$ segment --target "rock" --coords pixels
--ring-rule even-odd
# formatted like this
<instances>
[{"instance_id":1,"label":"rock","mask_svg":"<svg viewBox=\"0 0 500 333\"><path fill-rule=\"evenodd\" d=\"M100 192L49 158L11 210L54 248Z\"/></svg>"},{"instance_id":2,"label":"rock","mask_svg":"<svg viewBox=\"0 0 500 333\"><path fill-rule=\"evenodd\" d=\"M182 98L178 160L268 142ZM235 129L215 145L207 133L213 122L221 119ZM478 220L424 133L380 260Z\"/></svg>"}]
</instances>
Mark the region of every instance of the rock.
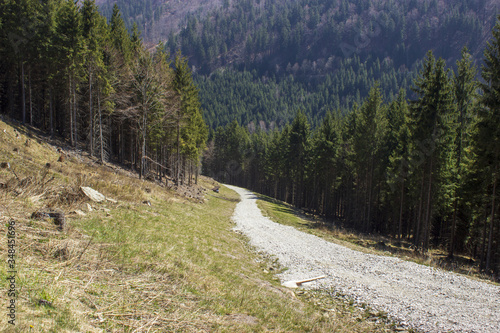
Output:
<instances>
[{"instance_id":1,"label":"rock","mask_svg":"<svg viewBox=\"0 0 500 333\"><path fill-rule=\"evenodd\" d=\"M87 203L86 206L87 206L87 210L90 212L94 211L93 210L91 205Z\"/></svg>"},{"instance_id":2,"label":"rock","mask_svg":"<svg viewBox=\"0 0 500 333\"><path fill-rule=\"evenodd\" d=\"M89 187L81 187L81 189L85 195L93 201L96 202L101 202L107 199L106 198L103 194L102 194L95 190Z\"/></svg>"},{"instance_id":3,"label":"rock","mask_svg":"<svg viewBox=\"0 0 500 333\"><path fill-rule=\"evenodd\" d=\"M84 217L82 216L86 216L86 215L83 211L77 209L73 212L77 215L80 216Z\"/></svg>"}]
</instances>

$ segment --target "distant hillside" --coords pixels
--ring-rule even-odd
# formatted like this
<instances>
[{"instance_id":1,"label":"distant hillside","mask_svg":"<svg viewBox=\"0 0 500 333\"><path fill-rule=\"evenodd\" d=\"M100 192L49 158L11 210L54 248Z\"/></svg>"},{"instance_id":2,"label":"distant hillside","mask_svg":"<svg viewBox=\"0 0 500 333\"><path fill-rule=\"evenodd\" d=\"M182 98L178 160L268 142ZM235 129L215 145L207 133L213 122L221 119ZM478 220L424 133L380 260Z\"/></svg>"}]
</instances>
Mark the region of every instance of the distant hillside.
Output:
<instances>
[{"instance_id":1,"label":"distant hillside","mask_svg":"<svg viewBox=\"0 0 500 333\"><path fill-rule=\"evenodd\" d=\"M269 73L283 74L290 73L296 63L299 68L307 67L309 76L320 75L335 69L341 58L349 57L355 53L364 59L368 56L382 60L388 57L397 67L404 66L408 69L430 49L434 49L436 54L449 61L457 59L463 46L467 45L474 55L480 55L491 30L497 8L497 0L466 0L454 2L433 1L395 1L383 0L376 3L367 0L341 1L321 0L275 1L245 0L232 0L230 7L217 9L201 20L192 15L178 36L167 38L170 49L174 51L179 47L189 56L192 63L201 68L203 73L208 73L219 67L231 64L250 66Z\"/></svg>"},{"instance_id":2,"label":"distant hillside","mask_svg":"<svg viewBox=\"0 0 500 333\"><path fill-rule=\"evenodd\" d=\"M145 25L144 37L146 41L163 40L171 53L181 50L198 76L202 105L207 111L205 117L212 127L225 124L235 118L242 123L282 123L290 120L298 109L304 110L311 121L315 122L327 110L338 109L349 110L355 102L359 104L375 81L380 81L384 98L389 100L401 89L409 90L420 61L431 48L437 57L443 57L452 68L460 55L460 50L466 45L478 64L500 7L497 0L464 0L460 1L414 0L401 1L383 0L376 2L365 0L299 0L295 1L277 0L224 0L220 7L217 1L202 2L191 1L180 11L165 12ZM149 0L143 4L151 3L151 8L165 8L175 3ZM176 28L167 24L168 16L182 24ZM286 91L301 91L300 95L287 96ZM277 90L274 85L284 86ZM221 69L217 75L211 75Z\"/></svg>"},{"instance_id":3,"label":"distant hillside","mask_svg":"<svg viewBox=\"0 0 500 333\"><path fill-rule=\"evenodd\" d=\"M107 17L111 17L113 7L115 3L119 6L127 26L130 28L135 21L142 32L145 41L155 43L161 40L165 40L169 33L179 31L187 16L194 15L200 16L222 5L222 0L144 0L140 1L134 0L96 0L102 14Z\"/></svg>"}]
</instances>

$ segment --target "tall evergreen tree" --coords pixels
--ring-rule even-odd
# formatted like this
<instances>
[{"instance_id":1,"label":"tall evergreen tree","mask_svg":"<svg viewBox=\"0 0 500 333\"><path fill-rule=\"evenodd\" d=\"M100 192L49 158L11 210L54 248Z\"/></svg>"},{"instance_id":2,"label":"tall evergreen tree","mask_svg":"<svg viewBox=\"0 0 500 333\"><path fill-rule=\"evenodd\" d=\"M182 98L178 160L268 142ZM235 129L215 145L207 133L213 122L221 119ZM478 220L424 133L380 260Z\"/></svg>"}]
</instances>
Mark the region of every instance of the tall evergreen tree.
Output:
<instances>
[{"instance_id":1,"label":"tall evergreen tree","mask_svg":"<svg viewBox=\"0 0 500 333\"><path fill-rule=\"evenodd\" d=\"M364 231L369 232L372 227L374 189L377 184L376 177L378 173L376 162L377 155L380 153L381 145L385 129L384 111L382 107L382 99L378 83L371 90L368 97L359 110L356 116L356 128L353 137L354 161L356 168L356 173L358 187L357 190L361 209L358 220Z\"/></svg>"},{"instance_id":2,"label":"tall evergreen tree","mask_svg":"<svg viewBox=\"0 0 500 333\"><path fill-rule=\"evenodd\" d=\"M287 161L291 182L292 197L290 202L299 207L303 207L305 203L305 195L306 167L308 160L310 140L310 125L304 113L299 111L291 125L290 129Z\"/></svg>"},{"instance_id":3,"label":"tall evergreen tree","mask_svg":"<svg viewBox=\"0 0 500 333\"><path fill-rule=\"evenodd\" d=\"M202 150L206 141L208 130L203 120L198 95L198 90L193 81L186 59L178 54L175 59L175 74L173 82L173 87L180 97L180 105L176 116L176 121L177 141L176 139L177 159L176 165L177 171L176 181L180 182L181 170L182 166L189 162L195 161L198 168L198 159L201 155ZM181 159L181 154L188 159Z\"/></svg>"},{"instance_id":4,"label":"tall evergreen tree","mask_svg":"<svg viewBox=\"0 0 500 333\"><path fill-rule=\"evenodd\" d=\"M403 221L405 209L405 197L408 185L407 183L409 174L409 157L410 131L408 126L409 118L409 110L406 98L406 94L405 90L400 90L397 99L392 102L388 110L388 127L387 140L388 158L389 162L387 176L387 181L389 185L390 198L388 203L393 206L394 215L393 220L397 221L396 228L392 229L396 232L397 239L403 236Z\"/></svg>"},{"instance_id":5,"label":"tall evergreen tree","mask_svg":"<svg viewBox=\"0 0 500 333\"><path fill-rule=\"evenodd\" d=\"M433 53L429 50L419 77L415 80L413 89L418 98L411 103L412 162L415 169L414 175L422 179L416 180L415 188L419 191L418 213L415 237L415 245L421 246L425 252L428 248L434 217L436 213L446 214L446 209L449 209L449 188L446 184L450 176L449 168L450 155L452 151L452 132L455 121L454 116L453 92L448 72L445 67L445 62L441 59L435 60Z\"/></svg>"},{"instance_id":6,"label":"tall evergreen tree","mask_svg":"<svg viewBox=\"0 0 500 333\"><path fill-rule=\"evenodd\" d=\"M60 69L61 74L65 79L67 87L67 93L64 98L69 115L69 134L71 146L75 146L78 140L78 122L77 91L80 84L82 73L82 61L83 51L82 34L80 22L80 15L78 11L78 7L73 0L68 0L63 3L58 12L56 29L55 44L58 49L58 57L60 61Z\"/></svg>"},{"instance_id":7,"label":"tall evergreen tree","mask_svg":"<svg viewBox=\"0 0 500 333\"><path fill-rule=\"evenodd\" d=\"M489 271L492 267L494 260L498 264L499 260L498 255L495 257L495 247L499 249L498 238L494 236L495 232L499 229L498 222L499 218L497 213L499 204L497 188L500 168L500 56L500 15L493 30L493 37L488 43L484 55L484 62L481 75L484 81L481 85L483 92L483 96L481 101L483 106L479 114L479 118L475 148L477 156L477 161L485 180L486 191L488 191L490 199L488 204L490 208L489 221L489 231L485 270Z\"/></svg>"},{"instance_id":8,"label":"tall evergreen tree","mask_svg":"<svg viewBox=\"0 0 500 333\"><path fill-rule=\"evenodd\" d=\"M310 172L313 178L312 186L314 187L314 192L312 200L320 207L319 212L327 216L333 216L335 213L331 207L332 195L338 175L337 161L341 138L338 120L330 111L325 117L322 124L315 133L313 140L312 156L311 161L312 169Z\"/></svg>"},{"instance_id":9,"label":"tall evergreen tree","mask_svg":"<svg viewBox=\"0 0 500 333\"><path fill-rule=\"evenodd\" d=\"M455 173L453 179L454 186L453 201L453 213L451 225L449 253L449 257L453 258L456 245L456 239L458 212L460 203L463 199L462 194L463 193L464 165L468 162L463 160L467 158L467 153L470 149L471 142L470 137L473 118L472 114L474 105L476 101L478 84L476 80L477 70L473 63L472 56L468 53L468 49L464 47L461 60L457 61L457 71L453 77L453 90L458 113L457 118L456 136L454 139L454 145L455 149L454 156L455 164L454 169ZM462 225L460 238L464 242L466 235L466 225Z\"/></svg>"}]
</instances>

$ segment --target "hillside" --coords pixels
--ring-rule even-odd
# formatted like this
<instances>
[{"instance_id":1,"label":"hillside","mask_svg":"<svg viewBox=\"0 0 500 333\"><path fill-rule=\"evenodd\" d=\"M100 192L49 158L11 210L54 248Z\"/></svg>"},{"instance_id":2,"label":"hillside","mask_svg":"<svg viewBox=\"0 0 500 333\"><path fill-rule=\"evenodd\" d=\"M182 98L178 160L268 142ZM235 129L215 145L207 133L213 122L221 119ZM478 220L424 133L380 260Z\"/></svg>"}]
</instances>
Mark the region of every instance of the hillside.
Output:
<instances>
[{"instance_id":1,"label":"hillside","mask_svg":"<svg viewBox=\"0 0 500 333\"><path fill-rule=\"evenodd\" d=\"M152 29L144 30L145 39L151 42L164 41L172 54L179 50L189 57L190 66L198 73L197 83L201 91L201 103L206 112L205 118L212 128L226 124L236 118L243 125L264 123L266 127L281 126L290 121L298 110L304 110L315 126L328 110L350 110L355 103L361 104L374 82L379 80L385 100L391 101L401 88L410 92L411 83L426 52L432 50L452 67L460 56L460 51L465 45L478 63L498 12L498 3L492 0L466 0L458 2L433 1L379 1L375 3L367 0L345 1L313 0L287 1L234 0L226 2L224 6L207 12L207 7L201 7L198 13L187 16L181 25L167 34L161 24L154 24ZM231 81L238 81L237 85L227 84Z\"/></svg>"},{"instance_id":2,"label":"hillside","mask_svg":"<svg viewBox=\"0 0 500 333\"><path fill-rule=\"evenodd\" d=\"M7 234L9 224L15 229L15 255L14 298L5 293L0 295L0 302L5 305L15 299L16 326L8 324L6 315L0 319L1 330L5 332L148 332L245 332L266 331L289 332L388 332L392 327L383 316L371 313L369 308L357 308L346 298L330 298L318 292L290 292L279 285L273 273L280 269L271 260L253 252L244 238L231 231L234 225L230 219L239 196L222 186L220 193L210 192L215 182L207 178L201 179L201 186L195 189L169 190L157 183L139 180L137 176L113 164L100 165L96 160L71 149L29 128L0 121L0 199L1 261L6 264L8 257ZM92 202L81 193L80 186L90 186L113 200L100 203ZM61 229L50 219L34 212L64 212L65 224ZM0 277L4 282L11 274L7 264L0 266ZM188 196L201 194L204 198L192 199L185 197L187 191ZM65 157L59 163L61 152Z\"/></svg>"},{"instance_id":3,"label":"hillside","mask_svg":"<svg viewBox=\"0 0 500 333\"><path fill-rule=\"evenodd\" d=\"M170 32L177 32L185 22L188 15L196 15L201 17L213 9L221 6L223 0L146 0L142 1L126 0L97 0L96 3L99 7L101 12L107 17L111 17L114 4L117 4L122 12L127 26L131 28L134 22L137 23L146 41L150 43L156 43L168 36Z\"/></svg>"}]
</instances>

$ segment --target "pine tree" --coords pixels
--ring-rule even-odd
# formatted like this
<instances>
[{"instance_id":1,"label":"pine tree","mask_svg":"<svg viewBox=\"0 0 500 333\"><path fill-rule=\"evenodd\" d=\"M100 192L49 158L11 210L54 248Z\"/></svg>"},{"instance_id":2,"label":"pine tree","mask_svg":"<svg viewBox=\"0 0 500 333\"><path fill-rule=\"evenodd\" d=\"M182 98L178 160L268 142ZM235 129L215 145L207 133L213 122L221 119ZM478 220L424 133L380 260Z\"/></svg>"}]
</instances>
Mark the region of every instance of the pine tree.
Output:
<instances>
[{"instance_id":1,"label":"pine tree","mask_svg":"<svg viewBox=\"0 0 500 333\"><path fill-rule=\"evenodd\" d=\"M457 61L457 73L454 74L453 81L453 87L458 116L457 122L456 135L454 139L455 152L454 153L455 164L454 169L455 173L453 181L455 186L453 196L453 213L451 227L449 253L449 257L453 258L456 245L457 221L457 216L460 202L463 198L460 192L463 187L464 169L466 154L470 146L470 129L472 122L472 113L477 94L478 83L475 78L477 73L476 68L473 64L472 58L466 47L463 48L461 60ZM460 239L465 240L465 231L461 230L462 238Z\"/></svg>"},{"instance_id":2,"label":"pine tree","mask_svg":"<svg viewBox=\"0 0 500 333\"><path fill-rule=\"evenodd\" d=\"M359 219L363 230L369 232L372 226L374 189L377 184L376 177L378 172L376 164L377 155L380 151L384 128L384 112L382 104L382 99L378 83L371 89L368 97L356 114L356 128L353 137L354 160L357 175L358 192L360 200L361 213Z\"/></svg>"},{"instance_id":3,"label":"pine tree","mask_svg":"<svg viewBox=\"0 0 500 333\"><path fill-rule=\"evenodd\" d=\"M181 179L181 166L186 162L185 158L190 162L196 159L196 166L198 167L198 161L205 144L208 131L205 123L202 117L198 95L198 90L194 84L190 71L188 68L187 60L178 54L175 59L175 74L173 82L173 87L180 98L180 106L175 117L176 119L176 130L177 134L176 145L177 152L176 171L176 180L178 183Z\"/></svg>"},{"instance_id":4,"label":"pine tree","mask_svg":"<svg viewBox=\"0 0 500 333\"><path fill-rule=\"evenodd\" d=\"M69 115L70 144L75 147L78 140L77 94L77 90L81 80L83 47L82 42L82 35L80 23L80 17L76 3L71 0L64 2L58 12L56 30L55 45L58 49L58 57L60 61L60 70L65 79L68 93L65 97L67 108Z\"/></svg>"},{"instance_id":5,"label":"pine tree","mask_svg":"<svg viewBox=\"0 0 500 333\"><path fill-rule=\"evenodd\" d=\"M115 3L113 7L113 12L110 21L110 34L113 46L120 56L123 57L123 63L128 64L131 60L131 39L128 33L123 20L117 4Z\"/></svg>"},{"instance_id":6,"label":"pine tree","mask_svg":"<svg viewBox=\"0 0 500 333\"><path fill-rule=\"evenodd\" d=\"M305 114L301 111L299 111L291 125L290 129L287 159L288 169L290 174L292 194L291 203L299 207L303 207L305 203L304 190L306 174L306 166L308 161L310 138L310 126Z\"/></svg>"},{"instance_id":7,"label":"pine tree","mask_svg":"<svg viewBox=\"0 0 500 333\"><path fill-rule=\"evenodd\" d=\"M94 157L95 139L95 129L96 113L95 106L97 98L97 107L100 113L100 99L99 80L105 68L103 60L103 48L106 37L107 28L104 19L99 14L94 0L85 0L81 9L83 38L85 43L85 63L88 86L88 142L90 155Z\"/></svg>"},{"instance_id":8,"label":"pine tree","mask_svg":"<svg viewBox=\"0 0 500 333\"><path fill-rule=\"evenodd\" d=\"M495 242L495 225L498 230L497 220L498 200L498 192L497 190L500 166L500 104L499 100L500 92L500 15L493 30L493 37L488 43L484 55L484 62L481 75L484 81L481 85L483 92L483 96L481 100L483 107L480 111L477 132L477 136L475 142L475 150L477 157L478 166L485 177L486 191L489 191L490 201L489 231L485 270L490 270L493 262L499 260L498 255L494 257L495 250L493 246Z\"/></svg>"},{"instance_id":9,"label":"pine tree","mask_svg":"<svg viewBox=\"0 0 500 333\"><path fill-rule=\"evenodd\" d=\"M411 163L415 169L414 173L415 177L421 177L421 180L416 180L415 188L421 193L415 196L419 198L417 222L415 236L415 245L421 246L425 252L428 248L434 217L439 209L446 211L449 207L450 187L446 185L451 175L449 171L452 166L448 164L452 150L452 132L455 121L454 114L453 93L449 76L443 59L435 60L433 53L429 50L419 77L414 82L414 91L417 96L417 100L412 101L411 105L412 159Z\"/></svg>"},{"instance_id":10,"label":"pine tree","mask_svg":"<svg viewBox=\"0 0 500 333\"><path fill-rule=\"evenodd\" d=\"M390 190L389 197L395 198L389 201L389 203L397 213L394 218L397 223L397 227L392 230L397 231L396 236L399 239L403 234L403 221L405 209L405 195L407 191L407 185L409 169L409 145L410 133L408 125L409 110L406 98L406 94L405 90L400 90L396 100L391 103L388 112L388 121L387 146L389 162L387 176L387 180Z\"/></svg>"},{"instance_id":11,"label":"pine tree","mask_svg":"<svg viewBox=\"0 0 500 333\"><path fill-rule=\"evenodd\" d=\"M314 167L311 171L315 178L312 185L314 189L313 201L318 202L319 210L320 213L327 216L333 216L335 211L332 206L332 195L338 173L336 162L338 158L338 151L340 147L340 140L341 140L338 120L334 118L333 114L329 112L325 117L322 124L315 133L313 141L312 156L311 165Z\"/></svg>"}]
</instances>

